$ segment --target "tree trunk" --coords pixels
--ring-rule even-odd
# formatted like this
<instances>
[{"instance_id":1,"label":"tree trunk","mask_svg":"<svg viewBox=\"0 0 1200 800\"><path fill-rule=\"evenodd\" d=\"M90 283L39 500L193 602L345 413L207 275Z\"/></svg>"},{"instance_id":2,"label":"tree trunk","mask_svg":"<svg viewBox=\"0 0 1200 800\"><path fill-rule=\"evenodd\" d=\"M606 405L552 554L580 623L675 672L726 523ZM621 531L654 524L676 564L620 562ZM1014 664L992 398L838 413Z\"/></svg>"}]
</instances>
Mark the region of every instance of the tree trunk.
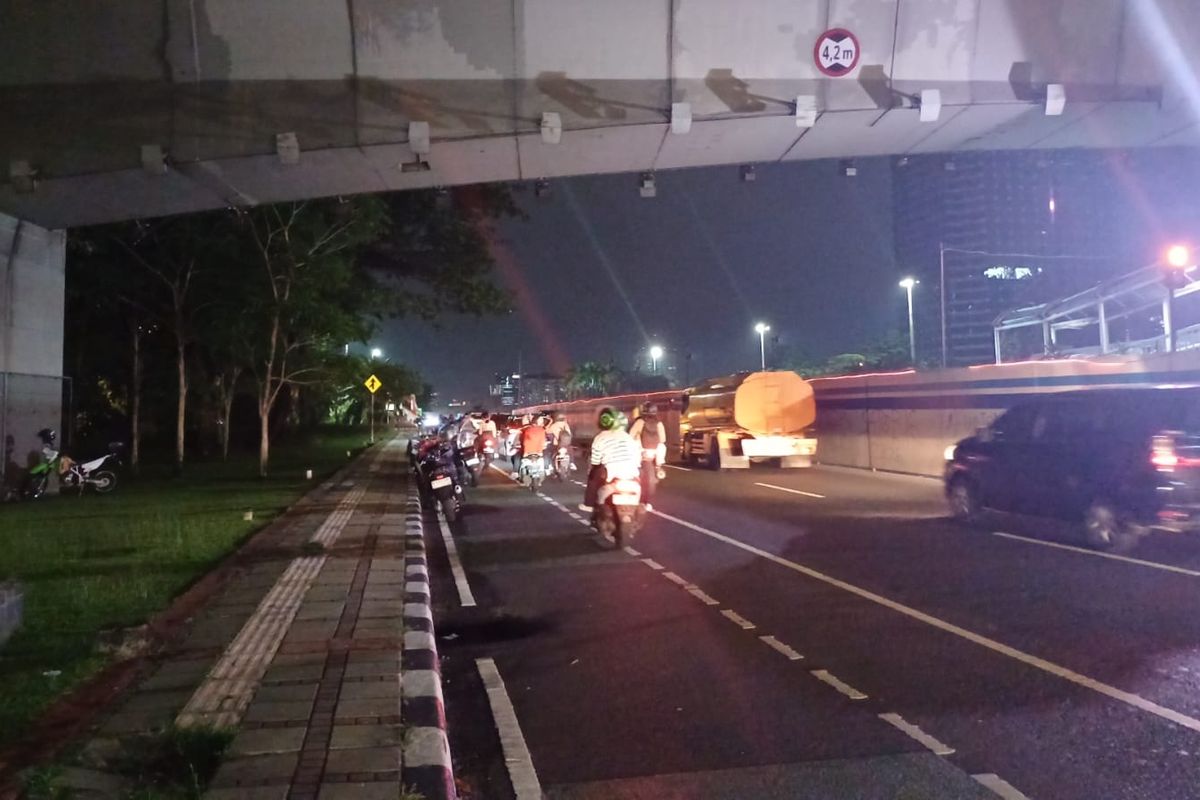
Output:
<instances>
[{"instance_id":1,"label":"tree trunk","mask_svg":"<svg viewBox=\"0 0 1200 800\"><path fill-rule=\"evenodd\" d=\"M130 411L131 419L130 467L134 474L138 474L140 461L140 416L141 394L141 378L142 366L140 349L141 335L140 327L135 323L132 334L132 358L131 403Z\"/></svg>"},{"instance_id":2,"label":"tree trunk","mask_svg":"<svg viewBox=\"0 0 1200 800\"><path fill-rule=\"evenodd\" d=\"M188 388L188 383L186 369L186 352L183 343L178 342L177 349L178 397L177 408L175 469L177 474L182 472L185 452L185 433L186 407Z\"/></svg>"},{"instance_id":3,"label":"tree trunk","mask_svg":"<svg viewBox=\"0 0 1200 800\"><path fill-rule=\"evenodd\" d=\"M290 403L289 414L290 427L294 430L299 429L301 423L300 410L300 385L292 383L289 387L289 399Z\"/></svg>"},{"instance_id":4,"label":"tree trunk","mask_svg":"<svg viewBox=\"0 0 1200 800\"><path fill-rule=\"evenodd\" d=\"M260 431L259 477L266 477L268 468L270 441L270 419L271 405L268 393L264 391L260 394L259 401Z\"/></svg>"},{"instance_id":5,"label":"tree trunk","mask_svg":"<svg viewBox=\"0 0 1200 800\"><path fill-rule=\"evenodd\" d=\"M221 442L222 461L228 461L230 435L230 423L234 394L232 390L227 388L222 399Z\"/></svg>"}]
</instances>

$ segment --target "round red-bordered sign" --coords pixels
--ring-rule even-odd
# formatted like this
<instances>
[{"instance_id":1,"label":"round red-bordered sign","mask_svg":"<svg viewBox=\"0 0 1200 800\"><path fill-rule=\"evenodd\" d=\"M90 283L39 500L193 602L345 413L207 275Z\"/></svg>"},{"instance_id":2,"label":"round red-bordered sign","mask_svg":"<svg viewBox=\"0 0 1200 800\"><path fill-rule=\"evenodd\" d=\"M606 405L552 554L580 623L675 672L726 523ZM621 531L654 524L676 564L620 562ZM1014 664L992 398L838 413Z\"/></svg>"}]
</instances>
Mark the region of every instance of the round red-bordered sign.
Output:
<instances>
[{"instance_id":1,"label":"round red-bordered sign","mask_svg":"<svg viewBox=\"0 0 1200 800\"><path fill-rule=\"evenodd\" d=\"M850 73L858 64L861 53L858 39L852 32L841 28L835 28L826 31L819 36L814 47L814 62L820 72L828 77L842 77Z\"/></svg>"}]
</instances>

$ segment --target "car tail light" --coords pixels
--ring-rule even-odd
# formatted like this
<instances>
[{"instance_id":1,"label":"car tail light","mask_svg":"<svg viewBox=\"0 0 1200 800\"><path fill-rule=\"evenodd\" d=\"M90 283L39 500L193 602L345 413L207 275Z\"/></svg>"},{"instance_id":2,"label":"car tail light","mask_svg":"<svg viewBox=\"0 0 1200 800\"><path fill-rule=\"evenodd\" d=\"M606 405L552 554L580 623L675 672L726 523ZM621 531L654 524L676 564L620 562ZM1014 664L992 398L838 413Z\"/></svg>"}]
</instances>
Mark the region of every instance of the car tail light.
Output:
<instances>
[{"instance_id":1,"label":"car tail light","mask_svg":"<svg viewBox=\"0 0 1200 800\"><path fill-rule=\"evenodd\" d=\"M1196 468L1200 467L1200 459L1184 457L1179 455L1176 449L1176 438L1171 434L1155 435L1152 440L1151 462L1158 471L1169 473L1179 469Z\"/></svg>"}]
</instances>

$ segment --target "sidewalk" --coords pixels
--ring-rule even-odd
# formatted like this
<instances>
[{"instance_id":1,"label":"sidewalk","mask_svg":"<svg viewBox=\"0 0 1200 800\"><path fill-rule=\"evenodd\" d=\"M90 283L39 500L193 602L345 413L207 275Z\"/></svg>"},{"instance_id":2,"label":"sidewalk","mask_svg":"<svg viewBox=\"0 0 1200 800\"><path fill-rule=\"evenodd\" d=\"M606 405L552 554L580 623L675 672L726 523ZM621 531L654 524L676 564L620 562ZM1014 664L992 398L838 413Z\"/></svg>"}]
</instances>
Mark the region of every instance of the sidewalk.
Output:
<instances>
[{"instance_id":1,"label":"sidewalk","mask_svg":"<svg viewBox=\"0 0 1200 800\"><path fill-rule=\"evenodd\" d=\"M265 533L239 576L195 620L186 641L118 707L84 749L84 764L100 768L73 770L66 776L70 785L102 782L103 764L128 746L128 737L168 728L237 731L205 797L260 800L399 797L404 789L416 789L429 799L454 796L418 506L410 488L403 446L396 440L369 451L343 474L312 491Z\"/></svg>"}]
</instances>

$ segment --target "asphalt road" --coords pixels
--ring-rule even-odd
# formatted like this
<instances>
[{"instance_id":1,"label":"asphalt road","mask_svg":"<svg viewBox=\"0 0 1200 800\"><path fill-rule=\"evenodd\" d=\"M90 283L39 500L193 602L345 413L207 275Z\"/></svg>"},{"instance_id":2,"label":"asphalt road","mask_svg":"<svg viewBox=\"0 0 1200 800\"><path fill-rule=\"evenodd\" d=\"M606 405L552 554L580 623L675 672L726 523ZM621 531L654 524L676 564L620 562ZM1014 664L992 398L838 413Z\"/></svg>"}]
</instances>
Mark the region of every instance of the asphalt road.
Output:
<instances>
[{"instance_id":1,"label":"asphalt road","mask_svg":"<svg viewBox=\"0 0 1200 800\"><path fill-rule=\"evenodd\" d=\"M936 481L828 468L785 470L757 467L744 472L670 471L633 555L607 547L569 514L582 495L580 486L548 484L541 499L494 472L470 496L470 513L452 530L477 607L460 608L448 573L437 577L452 746L463 781L481 797L512 797L503 750L474 660L493 658L542 787L550 798L688 797L915 798L1029 797L1043 799L1200 798L1200 542L1182 537L1154 537L1125 560L1083 551L1069 526L1000 518L968 531L947 520Z\"/></svg>"}]
</instances>

